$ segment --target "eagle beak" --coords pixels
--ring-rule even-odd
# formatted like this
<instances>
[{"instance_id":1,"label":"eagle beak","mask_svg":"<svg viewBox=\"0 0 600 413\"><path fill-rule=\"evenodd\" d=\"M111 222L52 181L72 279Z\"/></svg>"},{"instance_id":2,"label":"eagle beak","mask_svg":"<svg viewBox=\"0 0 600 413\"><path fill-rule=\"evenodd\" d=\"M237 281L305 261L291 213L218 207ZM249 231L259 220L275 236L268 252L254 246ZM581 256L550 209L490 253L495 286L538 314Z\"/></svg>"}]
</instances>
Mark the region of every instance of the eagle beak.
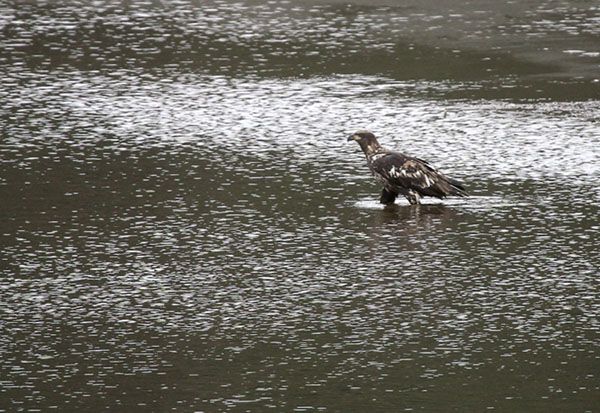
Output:
<instances>
[{"instance_id":1,"label":"eagle beak","mask_svg":"<svg viewBox=\"0 0 600 413\"><path fill-rule=\"evenodd\" d=\"M360 137L358 135L354 134L350 136L349 136L347 140L348 141L352 141L352 140L356 141L360 139Z\"/></svg>"}]
</instances>

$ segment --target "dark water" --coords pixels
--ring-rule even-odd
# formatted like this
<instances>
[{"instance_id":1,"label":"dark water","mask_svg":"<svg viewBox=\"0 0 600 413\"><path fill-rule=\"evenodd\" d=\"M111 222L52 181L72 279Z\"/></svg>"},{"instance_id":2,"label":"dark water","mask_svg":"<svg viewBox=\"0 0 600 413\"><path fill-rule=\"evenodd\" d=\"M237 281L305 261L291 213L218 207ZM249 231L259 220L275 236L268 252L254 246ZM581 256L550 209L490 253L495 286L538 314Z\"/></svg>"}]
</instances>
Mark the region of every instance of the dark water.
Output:
<instances>
[{"instance_id":1,"label":"dark water","mask_svg":"<svg viewBox=\"0 0 600 413\"><path fill-rule=\"evenodd\" d=\"M154 1L150 2L0 2L0 411L439 411L595 412L600 409L599 155L600 139L600 8L592 1L536 1L501 4L492 1L375 3ZM427 159L450 175L464 181L473 196L411 207L403 200L384 210L358 147L345 141L348 134L363 127L374 130L385 144Z\"/></svg>"}]
</instances>

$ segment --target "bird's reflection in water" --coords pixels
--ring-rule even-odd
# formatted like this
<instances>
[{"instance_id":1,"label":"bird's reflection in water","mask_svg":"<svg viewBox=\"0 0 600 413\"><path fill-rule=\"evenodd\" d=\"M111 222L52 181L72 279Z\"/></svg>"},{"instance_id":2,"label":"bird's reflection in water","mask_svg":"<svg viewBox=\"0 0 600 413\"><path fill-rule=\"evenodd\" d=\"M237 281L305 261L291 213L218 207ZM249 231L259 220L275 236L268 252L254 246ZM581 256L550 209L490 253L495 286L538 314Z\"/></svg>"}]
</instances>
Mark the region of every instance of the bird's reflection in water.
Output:
<instances>
[{"instance_id":1,"label":"bird's reflection in water","mask_svg":"<svg viewBox=\"0 0 600 413\"><path fill-rule=\"evenodd\" d=\"M437 225L441 222L451 218L457 214L455 210L442 204L435 204L403 205L393 204L385 207L375 215L375 225L378 226L395 222L408 224L408 227L414 227L418 229L425 229L433 225Z\"/></svg>"},{"instance_id":2,"label":"bird's reflection in water","mask_svg":"<svg viewBox=\"0 0 600 413\"><path fill-rule=\"evenodd\" d=\"M380 210L377 210L373 217L373 224L369 233L369 250L372 255L376 255L379 248L391 240L395 244L405 244L402 249L411 250L415 248L415 244L423 237L427 237L438 228L446 226L448 222L454 219L457 214L456 210L443 204L437 204L403 205L393 204L387 206Z\"/></svg>"}]
</instances>

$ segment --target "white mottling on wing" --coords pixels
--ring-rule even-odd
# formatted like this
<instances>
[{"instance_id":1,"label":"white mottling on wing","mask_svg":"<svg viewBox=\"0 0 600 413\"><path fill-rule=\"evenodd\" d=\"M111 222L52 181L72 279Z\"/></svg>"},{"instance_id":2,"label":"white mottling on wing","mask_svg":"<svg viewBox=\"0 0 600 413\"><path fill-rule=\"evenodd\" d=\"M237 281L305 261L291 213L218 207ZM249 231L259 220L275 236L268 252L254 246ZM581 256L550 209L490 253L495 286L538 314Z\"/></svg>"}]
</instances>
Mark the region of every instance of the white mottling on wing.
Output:
<instances>
[{"instance_id":1,"label":"white mottling on wing","mask_svg":"<svg viewBox=\"0 0 600 413\"><path fill-rule=\"evenodd\" d=\"M425 175L425 185L426 183L425 187L428 187L430 186L435 182L433 181L428 177L430 176Z\"/></svg>"}]
</instances>

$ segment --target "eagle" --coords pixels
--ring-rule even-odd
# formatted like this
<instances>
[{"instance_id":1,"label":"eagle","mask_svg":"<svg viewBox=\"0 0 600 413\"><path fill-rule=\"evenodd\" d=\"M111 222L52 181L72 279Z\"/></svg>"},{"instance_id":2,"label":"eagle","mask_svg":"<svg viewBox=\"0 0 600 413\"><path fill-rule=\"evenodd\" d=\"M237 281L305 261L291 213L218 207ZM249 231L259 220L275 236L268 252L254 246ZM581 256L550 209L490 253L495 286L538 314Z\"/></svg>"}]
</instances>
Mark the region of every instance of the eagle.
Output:
<instances>
[{"instance_id":1,"label":"eagle","mask_svg":"<svg viewBox=\"0 0 600 413\"><path fill-rule=\"evenodd\" d=\"M369 131L362 130L356 132L349 137L348 141L357 141L366 157L368 166L376 180L384 185L380 199L381 204L389 205L394 203L398 195L403 195L411 205L420 204L421 197L428 196L442 199L450 195L462 197L469 196L461 183L446 176L437 170L426 161L415 157L408 156L402 153L388 150L381 146L373 133Z\"/></svg>"}]
</instances>

